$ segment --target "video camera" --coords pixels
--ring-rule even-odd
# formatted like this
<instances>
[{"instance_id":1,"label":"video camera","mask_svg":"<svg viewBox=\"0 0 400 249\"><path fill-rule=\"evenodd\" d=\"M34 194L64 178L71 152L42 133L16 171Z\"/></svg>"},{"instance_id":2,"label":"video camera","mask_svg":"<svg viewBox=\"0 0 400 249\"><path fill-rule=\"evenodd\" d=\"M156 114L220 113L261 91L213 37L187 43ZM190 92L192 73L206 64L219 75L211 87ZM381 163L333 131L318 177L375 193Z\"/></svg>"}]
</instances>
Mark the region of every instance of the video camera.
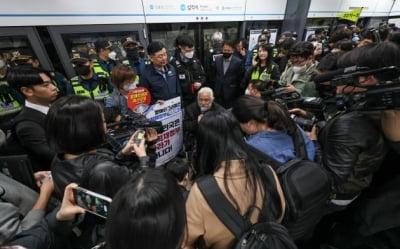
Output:
<instances>
[{"instance_id":1,"label":"video camera","mask_svg":"<svg viewBox=\"0 0 400 249\"><path fill-rule=\"evenodd\" d=\"M400 108L400 79L399 81L400 69L394 66L384 67L376 69L353 67L345 69L345 73L337 76L332 79L331 84L335 86L354 86L365 89L365 91L339 94L336 95L336 101L338 109L344 109L348 108L352 110L381 110L396 109ZM358 82L358 77L372 75L382 80L382 81L374 85L363 85Z\"/></svg>"},{"instance_id":2,"label":"video camera","mask_svg":"<svg viewBox=\"0 0 400 249\"><path fill-rule=\"evenodd\" d=\"M302 109L306 111L310 114L306 117L293 114L291 116L294 121L301 127L306 131L310 131L315 124L326 120L326 107L325 103L323 99L318 97L302 97L298 92L294 91L290 92L285 92L282 88L278 88L273 90L268 90L261 93L263 100L271 100L278 101L285 105L289 109L298 108Z\"/></svg>"},{"instance_id":3,"label":"video camera","mask_svg":"<svg viewBox=\"0 0 400 249\"><path fill-rule=\"evenodd\" d=\"M122 121L107 124L107 128L112 128L119 127L107 133L107 142L111 147L112 151L119 151L122 147L124 143L132 134L138 130L149 128L153 128L159 133L163 133L163 127L161 121L152 121L148 119L143 115L134 113L130 115L124 115L121 120Z\"/></svg>"},{"instance_id":4,"label":"video camera","mask_svg":"<svg viewBox=\"0 0 400 249\"><path fill-rule=\"evenodd\" d=\"M338 75L332 78L331 83L332 86L339 86L343 85L364 87L358 81L358 77L361 76L375 75L378 78L387 81L391 81L396 80L397 82L400 75L400 69L394 66L378 68L379 69L370 69L367 67L362 67L352 66L344 69L343 74Z\"/></svg>"}]
</instances>

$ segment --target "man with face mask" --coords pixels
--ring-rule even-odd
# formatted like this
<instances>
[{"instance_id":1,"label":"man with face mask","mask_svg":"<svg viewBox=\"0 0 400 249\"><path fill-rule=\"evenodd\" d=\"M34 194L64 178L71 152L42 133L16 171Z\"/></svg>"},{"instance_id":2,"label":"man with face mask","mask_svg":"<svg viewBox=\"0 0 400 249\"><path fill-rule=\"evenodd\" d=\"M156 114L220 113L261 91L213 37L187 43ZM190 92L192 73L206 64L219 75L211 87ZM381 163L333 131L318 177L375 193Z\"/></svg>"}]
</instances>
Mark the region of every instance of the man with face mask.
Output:
<instances>
[{"instance_id":1,"label":"man with face mask","mask_svg":"<svg viewBox=\"0 0 400 249\"><path fill-rule=\"evenodd\" d=\"M112 44L110 41L100 40L96 40L94 44L97 55L97 61L101 68L109 74L111 74L112 69L118 64L116 61L116 53L112 48Z\"/></svg>"},{"instance_id":2,"label":"man with face mask","mask_svg":"<svg viewBox=\"0 0 400 249\"><path fill-rule=\"evenodd\" d=\"M222 105L226 109L230 108L233 102L242 92L241 85L244 75L244 69L242 65L242 60L232 54L235 50L234 41L224 41L222 49L222 55L216 57L215 62L215 82L213 83L216 102Z\"/></svg>"},{"instance_id":3,"label":"man with face mask","mask_svg":"<svg viewBox=\"0 0 400 249\"><path fill-rule=\"evenodd\" d=\"M198 91L204 85L206 81L206 76L200 61L195 56L195 50L194 41L191 36L185 35L181 35L176 38L175 42L176 48L175 53L170 59L170 64L174 66L177 72L180 85L181 86L182 94L183 108L195 101L195 98Z\"/></svg>"},{"instance_id":4,"label":"man with face mask","mask_svg":"<svg viewBox=\"0 0 400 249\"><path fill-rule=\"evenodd\" d=\"M285 70L282 74L280 78L279 85L284 88L284 91L291 92L296 91L304 97L317 97L318 95L314 81L312 80L312 76L316 73L317 69L317 65L314 61L313 55L314 51L314 45L310 42L296 42L290 49L288 53L289 59L288 65Z\"/></svg>"},{"instance_id":5,"label":"man with face mask","mask_svg":"<svg viewBox=\"0 0 400 249\"><path fill-rule=\"evenodd\" d=\"M81 52L77 52L72 55L71 62L75 71L77 75L70 80L75 95L86 96L98 101L104 104L104 99L112 92L113 88L110 82L109 75L102 70L98 67L95 67L89 55Z\"/></svg>"},{"instance_id":6,"label":"man with face mask","mask_svg":"<svg viewBox=\"0 0 400 249\"><path fill-rule=\"evenodd\" d=\"M121 63L132 68L138 77L136 77L137 82L139 82L139 79L141 74L144 70L145 64L144 59L144 55L142 58L139 49L140 43L136 41L131 37L126 37L121 40L122 48L123 48L121 51L124 58Z\"/></svg>"}]
</instances>

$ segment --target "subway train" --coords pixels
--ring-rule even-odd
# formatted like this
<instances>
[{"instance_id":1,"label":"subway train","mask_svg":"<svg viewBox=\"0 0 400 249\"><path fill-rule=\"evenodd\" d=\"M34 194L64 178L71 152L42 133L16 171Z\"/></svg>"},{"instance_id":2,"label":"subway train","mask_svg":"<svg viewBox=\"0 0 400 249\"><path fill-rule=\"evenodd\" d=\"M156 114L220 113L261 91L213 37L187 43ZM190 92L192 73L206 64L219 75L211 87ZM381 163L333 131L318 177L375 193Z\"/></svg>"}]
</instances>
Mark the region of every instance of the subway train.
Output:
<instances>
[{"instance_id":1,"label":"subway train","mask_svg":"<svg viewBox=\"0 0 400 249\"><path fill-rule=\"evenodd\" d=\"M299 40L304 39L317 28L323 28L328 31L331 26L338 24L337 15L359 7L363 7L358 23L364 26L374 26L381 22L400 23L400 1L392 0L378 0L358 1L351 0L339 1L312 0L302 1L298 0L276 1L272 4L268 1L240 0L203 1L197 0L185 1L141 0L117 0L112 2L101 0L90 0L77 3L63 0L55 2L49 0L37 1L22 0L18 1L5 1L0 11L0 52L12 55L15 51L20 53L33 55L39 59L42 67L48 70L61 72L70 78L75 75L69 61L72 51L87 51L91 49L95 40L100 39L110 40L118 49L122 37L131 36L145 46L150 42L156 40L165 43L168 50L173 52L175 39L181 32L195 37L197 57L204 61L205 52L211 48L211 36L216 30L223 33L224 39L233 40L244 38L248 40L250 50L255 39L264 27L271 30L271 42L275 43L282 32L289 31L296 32Z\"/></svg>"}]
</instances>

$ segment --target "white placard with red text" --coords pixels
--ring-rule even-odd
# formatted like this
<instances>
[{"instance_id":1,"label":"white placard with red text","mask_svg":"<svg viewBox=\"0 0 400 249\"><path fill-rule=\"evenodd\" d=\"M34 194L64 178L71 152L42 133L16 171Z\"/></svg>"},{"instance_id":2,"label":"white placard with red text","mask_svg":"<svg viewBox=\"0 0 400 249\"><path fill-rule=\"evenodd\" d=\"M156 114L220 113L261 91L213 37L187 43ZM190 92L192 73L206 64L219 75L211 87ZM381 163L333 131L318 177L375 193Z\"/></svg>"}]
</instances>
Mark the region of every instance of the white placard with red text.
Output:
<instances>
[{"instance_id":1,"label":"white placard with red text","mask_svg":"<svg viewBox=\"0 0 400 249\"><path fill-rule=\"evenodd\" d=\"M163 132L158 135L158 139L156 145L156 151L157 155L156 166L159 166L167 162L175 157L179 152L182 148L183 141L182 120L182 116L181 103L180 96L172 99L166 100L162 105L158 104L152 105L146 113L146 117L151 120L161 121L163 126Z\"/></svg>"}]
</instances>

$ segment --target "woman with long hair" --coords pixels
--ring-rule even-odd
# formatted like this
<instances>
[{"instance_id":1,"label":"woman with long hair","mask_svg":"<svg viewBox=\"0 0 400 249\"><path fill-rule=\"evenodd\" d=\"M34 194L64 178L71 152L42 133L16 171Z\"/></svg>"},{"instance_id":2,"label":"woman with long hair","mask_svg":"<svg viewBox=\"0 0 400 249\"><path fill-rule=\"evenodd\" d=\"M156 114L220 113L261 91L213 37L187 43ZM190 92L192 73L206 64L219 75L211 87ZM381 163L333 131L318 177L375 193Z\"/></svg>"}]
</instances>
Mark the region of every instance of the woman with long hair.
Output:
<instances>
[{"instance_id":1,"label":"woman with long hair","mask_svg":"<svg viewBox=\"0 0 400 249\"><path fill-rule=\"evenodd\" d=\"M198 154L197 163L201 175L213 175L219 187L230 202L242 216L250 211L250 219L253 224L257 221L264 202L268 207L269 213L263 215L279 222L283 219L285 208L285 203L281 188L275 173L269 166L261 164L256 155L244 139L238 123L231 113L224 111L208 111L199 123L197 146ZM191 247L202 236L207 248L223 249L232 247L235 240L234 236L217 217L207 203L196 182L191 189L186 203L186 207L188 227L187 246Z\"/></svg>"},{"instance_id":2,"label":"woman with long hair","mask_svg":"<svg viewBox=\"0 0 400 249\"><path fill-rule=\"evenodd\" d=\"M273 45L265 43L259 47L257 56L253 56L252 67L248 69L245 75L243 83L243 88L246 88L251 80L260 80L264 82L269 82L268 88L273 86L275 82L279 80L280 76L279 66L274 62L273 57Z\"/></svg>"}]
</instances>

